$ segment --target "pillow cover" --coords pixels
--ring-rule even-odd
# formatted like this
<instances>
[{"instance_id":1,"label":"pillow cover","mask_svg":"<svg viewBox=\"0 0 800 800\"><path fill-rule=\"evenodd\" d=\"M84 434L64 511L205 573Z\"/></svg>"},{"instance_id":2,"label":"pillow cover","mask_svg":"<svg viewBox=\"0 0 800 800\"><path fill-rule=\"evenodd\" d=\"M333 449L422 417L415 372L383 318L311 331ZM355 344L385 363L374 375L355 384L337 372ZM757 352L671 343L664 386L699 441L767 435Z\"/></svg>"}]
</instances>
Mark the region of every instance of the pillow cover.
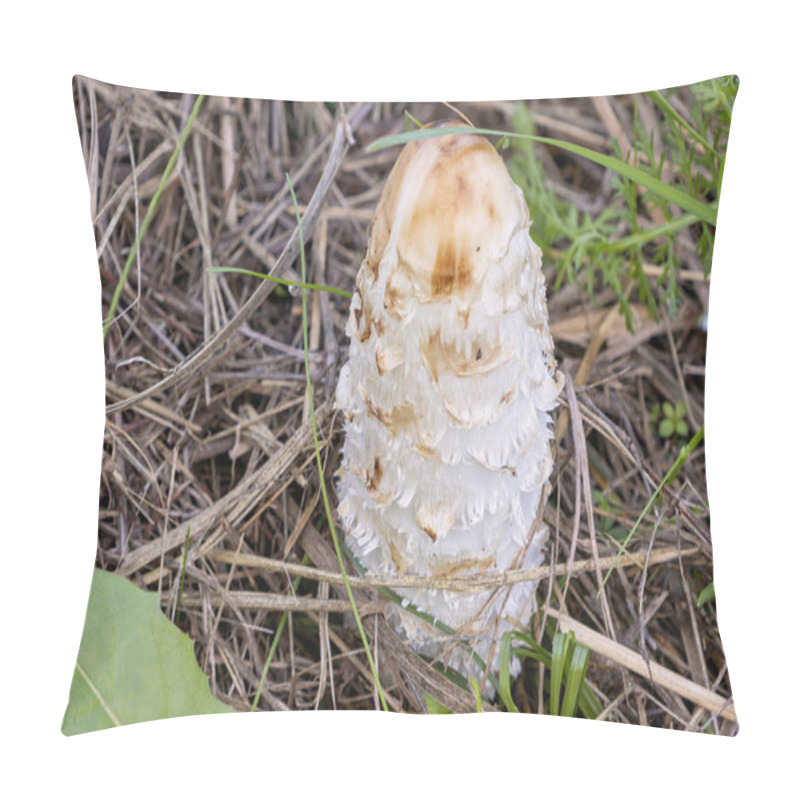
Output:
<instances>
[{"instance_id":1,"label":"pillow cover","mask_svg":"<svg viewBox=\"0 0 800 800\"><path fill-rule=\"evenodd\" d=\"M703 397L709 278L725 150L738 79L730 76L674 89L628 96L458 104L299 103L150 92L75 77L74 94L100 269L108 402L100 490L96 571L63 730L74 733L154 718L216 711L367 708L428 713L517 710L733 735L738 729L716 616L703 443Z\"/></svg>"}]
</instances>

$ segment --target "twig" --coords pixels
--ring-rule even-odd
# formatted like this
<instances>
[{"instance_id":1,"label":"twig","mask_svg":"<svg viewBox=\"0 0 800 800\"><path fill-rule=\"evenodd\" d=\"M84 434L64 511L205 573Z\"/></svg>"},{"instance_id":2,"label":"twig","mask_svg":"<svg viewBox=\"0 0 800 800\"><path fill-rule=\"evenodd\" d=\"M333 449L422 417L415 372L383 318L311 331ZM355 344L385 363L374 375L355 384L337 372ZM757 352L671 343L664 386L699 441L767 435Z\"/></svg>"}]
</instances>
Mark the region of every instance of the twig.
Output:
<instances>
[{"instance_id":1,"label":"twig","mask_svg":"<svg viewBox=\"0 0 800 800\"><path fill-rule=\"evenodd\" d=\"M617 558L616 567L636 567L640 569L645 565L646 553L633 553L619 556L583 560L572 563L496 572L481 572L474 575L445 578L387 575L376 577L348 576L352 587L374 589L379 587L441 589L456 591L483 591L489 588L541 580L551 576L576 575L610 567ZM342 585L344 580L340 572L304 566L291 562L245 553L237 553L226 550L212 550L206 554L208 559L215 562L255 568L269 572L284 573L331 584ZM671 547L653 551L646 563L652 566L676 560L679 556L678 548ZM684 558L700 553L701 549L695 547L680 552Z\"/></svg>"},{"instance_id":2,"label":"twig","mask_svg":"<svg viewBox=\"0 0 800 800\"><path fill-rule=\"evenodd\" d=\"M548 609L548 614L557 620L560 628L565 631L574 631L577 642L586 646L592 651L679 695L732 722L738 722L732 702L680 675L658 664L648 663L636 652L616 642L569 617L561 615L556 610Z\"/></svg>"}]
</instances>

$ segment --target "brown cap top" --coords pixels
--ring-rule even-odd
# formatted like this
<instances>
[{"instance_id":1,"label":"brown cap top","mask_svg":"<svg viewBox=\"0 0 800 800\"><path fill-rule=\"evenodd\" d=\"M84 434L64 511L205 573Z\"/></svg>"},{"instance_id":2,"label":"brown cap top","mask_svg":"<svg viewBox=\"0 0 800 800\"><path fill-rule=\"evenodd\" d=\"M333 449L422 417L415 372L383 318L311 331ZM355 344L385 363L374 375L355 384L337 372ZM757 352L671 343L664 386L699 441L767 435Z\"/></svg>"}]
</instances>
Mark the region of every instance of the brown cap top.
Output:
<instances>
[{"instance_id":1,"label":"brown cap top","mask_svg":"<svg viewBox=\"0 0 800 800\"><path fill-rule=\"evenodd\" d=\"M394 294L399 307L409 293L422 303L455 296L467 302L474 298L489 267L503 258L515 231L529 226L529 216L521 191L513 182L502 159L487 139L464 126L465 133L445 135L412 142L404 148L388 178L377 207L366 258L366 266L377 279L379 265L391 242L397 248L398 264L389 281L388 299Z\"/></svg>"}]
</instances>

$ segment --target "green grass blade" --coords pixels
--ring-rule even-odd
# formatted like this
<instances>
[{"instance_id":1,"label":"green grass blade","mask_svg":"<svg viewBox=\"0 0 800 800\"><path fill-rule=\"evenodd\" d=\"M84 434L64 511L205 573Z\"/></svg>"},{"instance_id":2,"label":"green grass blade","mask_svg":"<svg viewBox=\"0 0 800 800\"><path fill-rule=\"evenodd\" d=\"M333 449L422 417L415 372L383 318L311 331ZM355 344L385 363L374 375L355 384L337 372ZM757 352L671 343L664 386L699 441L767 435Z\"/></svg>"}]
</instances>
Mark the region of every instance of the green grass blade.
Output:
<instances>
[{"instance_id":1,"label":"green grass blade","mask_svg":"<svg viewBox=\"0 0 800 800\"><path fill-rule=\"evenodd\" d=\"M621 544L618 552L598 590L598 596L615 568L620 556L624 553L627 546L647 513L659 496L664 487L669 484L680 471L688 457L704 437L704 425L697 432L689 443L682 447L679 455L653 493L625 539Z\"/></svg>"},{"instance_id":2,"label":"green grass blade","mask_svg":"<svg viewBox=\"0 0 800 800\"><path fill-rule=\"evenodd\" d=\"M663 236L667 236L691 225L698 221L698 217L692 214L686 214L659 226L643 230L609 244L604 248L605 252L612 253L624 252L631 249L642 246L647 243Z\"/></svg>"},{"instance_id":3,"label":"green grass blade","mask_svg":"<svg viewBox=\"0 0 800 800\"><path fill-rule=\"evenodd\" d=\"M570 638L568 634L560 632L555 634L553 641L553 649L551 661L550 678L550 715L555 716L559 716L560 706L560 697L563 677L569 652L570 644Z\"/></svg>"},{"instance_id":4,"label":"green grass blade","mask_svg":"<svg viewBox=\"0 0 800 800\"><path fill-rule=\"evenodd\" d=\"M482 698L479 685L477 680L474 676L470 680L470 686L474 695L476 703L476 713L482 713Z\"/></svg>"},{"instance_id":5,"label":"green grass blade","mask_svg":"<svg viewBox=\"0 0 800 800\"><path fill-rule=\"evenodd\" d=\"M543 664L547 669L551 671L554 656L529 635L519 632L512 632L506 635L523 644L522 647L514 647L510 653L523 659L531 658ZM603 706L593 689L585 681L585 671L584 676L579 683L577 690L577 705L582 715L587 719L595 719L602 713ZM547 627L548 633L554 638L559 635L555 631L555 620L548 620ZM587 664L590 651L584 647L586 651ZM569 684L569 673L567 673L567 681ZM574 717L574 707L571 714Z\"/></svg>"},{"instance_id":6,"label":"green grass blade","mask_svg":"<svg viewBox=\"0 0 800 800\"><path fill-rule=\"evenodd\" d=\"M511 664L511 643L515 632L509 631L501 637L499 653L499 677L498 681L500 698L508 711L519 713L511 695L510 662Z\"/></svg>"},{"instance_id":7,"label":"green grass blade","mask_svg":"<svg viewBox=\"0 0 800 800\"><path fill-rule=\"evenodd\" d=\"M366 654L382 707L387 712L388 707L369 645L355 601L347 574L328 498L316 423L309 357L307 310L307 296L305 287L301 289L303 341L307 392L315 452L320 482L320 487L327 520L333 541L346 592ZM298 227L300 261L301 263L301 287L306 284L306 272L304 242L302 224L298 205L291 180L287 172L286 177L293 203Z\"/></svg>"},{"instance_id":8,"label":"green grass blade","mask_svg":"<svg viewBox=\"0 0 800 800\"><path fill-rule=\"evenodd\" d=\"M352 293L342 289L325 285L305 283L298 282L243 268L231 267L208 267L207 272L224 273L234 273L241 274L268 280L280 285L302 289L323 291L348 298L352 298Z\"/></svg>"},{"instance_id":9,"label":"green grass blade","mask_svg":"<svg viewBox=\"0 0 800 800\"><path fill-rule=\"evenodd\" d=\"M595 719L603 712L603 704L592 688L584 681L579 693L578 704L581 712L586 719ZM546 619L546 632L552 637L556 635L557 622L552 618ZM544 657L535 654L532 656L544 662L549 668L550 662L550 654L543 648L537 646L542 653Z\"/></svg>"},{"instance_id":10,"label":"green grass blade","mask_svg":"<svg viewBox=\"0 0 800 800\"><path fill-rule=\"evenodd\" d=\"M251 707L251 711L256 711L263 689L268 671L275 654L288 618L288 612L284 611L278 625L273 635L273 639L263 668L255 696ZM293 592L297 592L301 580L301 576L297 576L293 583ZM308 563L308 557L305 553L301 562L304 565Z\"/></svg>"},{"instance_id":11,"label":"green grass blade","mask_svg":"<svg viewBox=\"0 0 800 800\"><path fill-rule=\"evenodd\" d=\"M424 697L427 713L434 715L447 715L455 713L452 710L430 695L426 693Z\"/></svg>"},{"instance_id":12,"label":"green grass blade","mask_svg":"<svg viewBox=\"0 0 800 800\"><path fill-rule=\"evenodd\" d=\"M175 149L172 154L159 184L149 205L142 223L118 281L103 327L103 340L105 341L108 332L116 314L116 310L131 267L156 209L164 188L171 174L196 119L205 96L199 94L185 126L181 132Z\"/></svg>"},{"instance_id":13,"label":"green grass blade","mask_svg":"<svg viewBox=\"0 0 800 800\"><path fill-rule=\"evenodd\" d=\"M415 118L405 109L404 114L407 131L411 129L410 123L414 122L413 123L418 129L423 127L421 122L420 122Z\"/></svg>"},{"instance_id":14,"label":"green grass blade","mask_svg":"<svg viewBox=\"0 0 800 800\"><path fill-rule=\"evenodd\" d=\"M583 684L580 689L578 700L578 708L585 719L595 719L603 712L603 705L598 697L591 688L584 680Z\"/></svg>"},{"instance_id":15,"label":"green grass blade","mask_svg":"<svg viewBox=\"0 0 800 800\"><path fill-rule=\"evenodd\" d=\"M545 664L549 669L551 661L551 653L541 645L531 636L516 630L513 634L516 641L520 641L524 644L524 648L517 648L513 650L513 654L526 658L530 657Z\"/></svg>"},{"instance_id":16,"label":"green grass blade","mask_svg":"<svg viewBox=\"0 0 800 800\"><path fill-rule=\"evenodd\" d=\"M717 212L715 207L707 205L683 191L660 180L641 169L632 166L621 160L569 142L534 135L480 128L448 127L429 128L383 137L370 144L366 150L371 151L441 135L470 133L524 139L556 147L583 157L602 166L610 169L644 187L711 225L716 225Z\"/></svg>"},{"instance_id":17,"label":"green grass blade","mask_svg":"<svg viewBox=\"0 0 800 800\"><path fill-rule=\"evenodd\" d=\"M587 670L589 657L589 649L582 645L574 644L566 673L566 682L563 703L561 709L561 716L574 717L580 693Z\"/></svg>"},{"instance_id":18,"label":"green grass blade","mask_svg":"<svg viewBox=\"0 0 800 800\"><path fill-rule=\"evenodd\" d=\"M180 612L185 579L188 553L190 538L190 532L191 526L187 526L187 531L183 557L181 575L176 610L176 617Z\"/></svg>"},{"instance_id":19,"label":"green grass blade","mask_svg":"<svg viewBox=\"0 0 800 800\"><path fill-rule=\"evenodd\" d=\"M713 580L703 588L698 594L696 602L696 606L698 609L715 598L715 588Z\"/></svg>"},{"instance_id":20,"label":"green grass blade","mask_svg":"<svg viewBox=\"0 0 800 800\"><path fill-rule=\"evenodd\" d=\"M721 154L715 150L711 144L697 131L683 117L669 102L659 91L648 91L647 94L660 109L686 132L692 139L700 144L707 150L715 155L717 159L722 159Z\"/></svg>"}]
</instances>

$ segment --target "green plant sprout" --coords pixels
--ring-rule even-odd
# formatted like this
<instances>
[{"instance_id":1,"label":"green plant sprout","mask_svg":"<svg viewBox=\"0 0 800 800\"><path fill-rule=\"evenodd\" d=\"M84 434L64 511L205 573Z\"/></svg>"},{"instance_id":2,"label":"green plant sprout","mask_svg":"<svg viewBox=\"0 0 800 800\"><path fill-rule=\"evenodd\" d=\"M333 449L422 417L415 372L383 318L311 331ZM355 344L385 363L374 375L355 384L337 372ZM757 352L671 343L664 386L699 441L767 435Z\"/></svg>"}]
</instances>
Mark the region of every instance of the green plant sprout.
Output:
<instances>
[{"instance_id":1,"label":"green plant sprout","mask_svg":"<svg viewBox=\"0 0 800 800\"><path fill-rule=\"evenodd\" d=\"M522 659L531 658L542 663L549 672L549 712L553 716L575 717L578 710L588 719L595 719L602 711L600 700L585 680L590 652L585 646L575 642L574 633L556 632L554 619L546 622L546 630L552 641L552 650L549 651L528 634L511 631L502 636L500 648L500 673L499 677L500 697L507 710L514 712L519 711L511 696L510 663L513 654Z\"/></svg>"},{"instance_id":2,"label":"green plant sprout","mask_svg":"<svg viewBox=\"0 0 800 800\"><path fill-rule=\"evenodd\" d=\"M686 406L682 400L673 405L669 400L659 404L654 404L651 413L651 423L658 426L658 432L662 439L670 439L674 437L685 438L688 434L688 424L685 419L686 413Z\"/></svg>"}]
</instances>

